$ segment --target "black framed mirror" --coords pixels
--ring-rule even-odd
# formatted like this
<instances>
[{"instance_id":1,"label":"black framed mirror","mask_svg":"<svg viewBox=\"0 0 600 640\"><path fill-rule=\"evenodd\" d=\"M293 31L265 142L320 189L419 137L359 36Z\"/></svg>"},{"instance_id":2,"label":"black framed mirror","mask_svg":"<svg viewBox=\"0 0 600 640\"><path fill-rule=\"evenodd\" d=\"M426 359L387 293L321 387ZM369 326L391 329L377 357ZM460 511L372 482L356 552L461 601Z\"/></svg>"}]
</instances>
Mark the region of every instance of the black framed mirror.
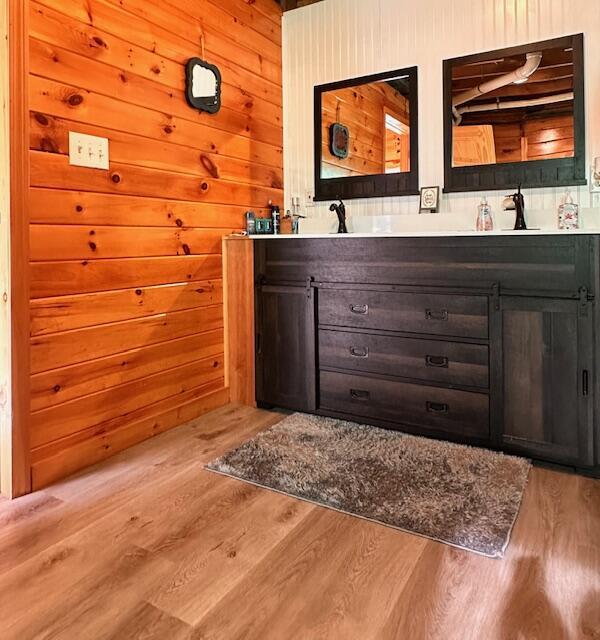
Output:
<instances>
[{"instance_id":1,"label":"black framed mirror","mask_svg":"<svg viewBox=\"0 0 600 640\"><path fill-rule=\"evenodd\" d=\"M585 146L585 114L583 33L540 42L447 60L443 62L444 84L444 118L445 192L456 192L513 189L520 184L524 187L548 187L586 185Z\"/></svg>"},{"instance_id":2,"label":"black framed mirror","mask_svg":"<svg viewBox=\"0 0 600 640\"><path fill-rule=\"evenodd\" d=\"M222 80L220 71L216 66L196 57L189 60L186 65L186 98L189 105L201 111L205 111L212 114L218 113L221 107L221 84Z\"/></svg>"},{"instance_id":3,"label":"black framed mirror","mask_svg":"<svg viewBox=\"0 0 600 640\"><path fill-rule=\"evenodd\" d=\"M314 87L315 140L314 155L315 179L315 201L407 195L419 194L418 163L418 102L417 67L411 67Z\"/></svg>"}]
</instances>

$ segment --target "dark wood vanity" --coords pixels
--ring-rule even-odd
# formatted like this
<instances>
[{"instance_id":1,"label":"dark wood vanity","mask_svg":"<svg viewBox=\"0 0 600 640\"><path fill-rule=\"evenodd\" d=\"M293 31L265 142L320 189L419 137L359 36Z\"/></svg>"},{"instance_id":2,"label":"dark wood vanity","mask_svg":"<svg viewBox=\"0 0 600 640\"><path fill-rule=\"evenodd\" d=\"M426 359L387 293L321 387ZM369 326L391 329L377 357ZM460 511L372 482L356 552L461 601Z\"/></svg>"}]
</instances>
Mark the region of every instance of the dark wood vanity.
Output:
<instances>
[{"instance_id":1,"label":"dark wood vanity","mask_svg":"<svg viewBox=\"0 0 600 640\"><path fill-rule=\"evenodd\" d=\"M600 471L600 434L594 424L599 394L593 365L600 349L594 335L599 320L595 300L599 277L599 235L543 235L458 237L373 237L287 238L255 240L256 328L256 390L258 404L349 419L419 434L499 449L593 473Z\"/></svg>"}]
</instances>

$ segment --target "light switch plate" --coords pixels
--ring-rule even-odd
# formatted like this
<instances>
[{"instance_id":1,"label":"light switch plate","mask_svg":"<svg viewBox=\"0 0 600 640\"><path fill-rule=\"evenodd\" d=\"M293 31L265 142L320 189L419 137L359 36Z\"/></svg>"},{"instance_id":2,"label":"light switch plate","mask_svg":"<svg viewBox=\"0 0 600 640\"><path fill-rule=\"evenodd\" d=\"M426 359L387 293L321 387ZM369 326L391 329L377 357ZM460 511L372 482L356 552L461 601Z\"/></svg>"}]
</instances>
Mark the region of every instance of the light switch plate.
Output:
<instances>
[{"instance_id":1,"label":"light switch plate","mask_svg":"<svg viewBox=\"0 0 600 640\"><path fill-rule=\"evenodd\" d=\"M74 132L69 132L69 162L71 165L108 170L109 168L109 140L105 138Z\"/></svg>"},{"instance_id":2,"label":"light switch plate","mask_svg":"<svg viewBox=\"0 0 600 640\"><path fill-rule=\"evenodd\" d=\"M596 180L596 172L594 166L591 167L590 178L590 191L593 193L600 193L600 180Z\"/></svg>"}]
</instances>

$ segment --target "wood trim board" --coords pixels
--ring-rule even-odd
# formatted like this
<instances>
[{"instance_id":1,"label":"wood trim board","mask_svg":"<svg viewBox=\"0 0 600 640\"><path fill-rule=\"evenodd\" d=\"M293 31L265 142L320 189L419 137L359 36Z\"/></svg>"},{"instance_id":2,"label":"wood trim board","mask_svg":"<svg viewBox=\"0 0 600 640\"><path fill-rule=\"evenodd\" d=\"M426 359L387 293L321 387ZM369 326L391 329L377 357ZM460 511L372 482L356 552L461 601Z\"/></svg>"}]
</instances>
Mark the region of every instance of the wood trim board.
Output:
<instances>
[{"instance_id":1,"label":"wood trim board","mask_svg":"<svg viewBox=\"0 0 600 640\"><path fill-rule=\"evenodd\" d=\"M255 355L254 338L255 334L254 319L254 242L248 238L228 237L223 240L226 343L226 378L230 391L230 401L250 406L255 406Z\"/></svg>"},{"instance_id":2,"label":"wood trim board","mask_svg":"<svg viewBox=\"0 0 600 640\"><path fill-rule=\"evenodd\" d=\"M2 493L12 499L30 491L31 483L29 445L29 271L29 235L28 222L29 154L28 73L29 64L28 33L28 3L21 0L9 0L4 15L8 17L8 46L10 173L10 286L4 293L4 304L10 303L10 393L11 413L10 428L3 434L2 451Z\"/></svg>"}]
</instances>

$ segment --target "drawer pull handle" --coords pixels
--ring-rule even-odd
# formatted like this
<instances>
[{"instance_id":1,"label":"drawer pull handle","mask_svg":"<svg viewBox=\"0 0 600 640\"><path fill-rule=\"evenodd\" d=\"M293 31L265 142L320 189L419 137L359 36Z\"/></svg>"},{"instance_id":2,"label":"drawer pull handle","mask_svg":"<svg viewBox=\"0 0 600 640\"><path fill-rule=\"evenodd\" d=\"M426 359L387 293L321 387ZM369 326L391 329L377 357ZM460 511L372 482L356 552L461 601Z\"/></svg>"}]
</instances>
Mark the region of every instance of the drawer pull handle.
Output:
<instances>
[{"instance_id":1,"label":"drawer pull handle","mask_svg":"<svg viewBox=\"0 0 600 640\"><path fill-rule=\"evenodd\" d=\"M448 404L444 403L430 402L429 401L426 403L427 411L431 413L442 414L448 414L450 409Z\"/></svg>"},{"instance_id":2,"label":"drawer pull handle","mask_svg":"<svg viewBox=\"0 0 600 640\"><path fill-rule=\"evenodd\" d=\"M426 355L425 360L427 367L442 368L449 368L449 361L448 357L436 356Z\"/></svg>"},{"instance_id":3,"label":"drawer pull handle","mask_svg":"<svg viewBox=\"0 0 600 640\"><path fill-rule=\"evenodd\" d=\"M353 304L349 306L352 313L360 315L367 315L369 310L369 306L366 304Z\"/></svg>"},{"instance_id":4,"label":"drawer pull handle","mask_svg":"<svg viewBox=\"0 0 600 640\"><path fill-rule=\"evenodd\" d=\"M427 320L448 321L448 317L449 315L448 310L444 309L440 310L425 309L425 317Z\"/></svg>"},{"instance_id":5,"label":"drawer pull handle","mask_svg":"<svg viewBox=\"0 0 600 640\"><path fill-rule=\"evenodd\" d=\"M350 352L351 356L358 358L368 358L369 354L369 350L368 347L357 347L354 346L350 347Z\"/></svg>"},{"instance_id":6,"label":"drawer pull handle","mask_svg":"<svg viewBox=\"0 0 600 640\"><path fill-rule=\"evenodd\" d=\"M370 392L365 390L351 389L350 390L350 395L352 399L357 400L366 401L370 399Z\"/></svg>"}]
</instances>

